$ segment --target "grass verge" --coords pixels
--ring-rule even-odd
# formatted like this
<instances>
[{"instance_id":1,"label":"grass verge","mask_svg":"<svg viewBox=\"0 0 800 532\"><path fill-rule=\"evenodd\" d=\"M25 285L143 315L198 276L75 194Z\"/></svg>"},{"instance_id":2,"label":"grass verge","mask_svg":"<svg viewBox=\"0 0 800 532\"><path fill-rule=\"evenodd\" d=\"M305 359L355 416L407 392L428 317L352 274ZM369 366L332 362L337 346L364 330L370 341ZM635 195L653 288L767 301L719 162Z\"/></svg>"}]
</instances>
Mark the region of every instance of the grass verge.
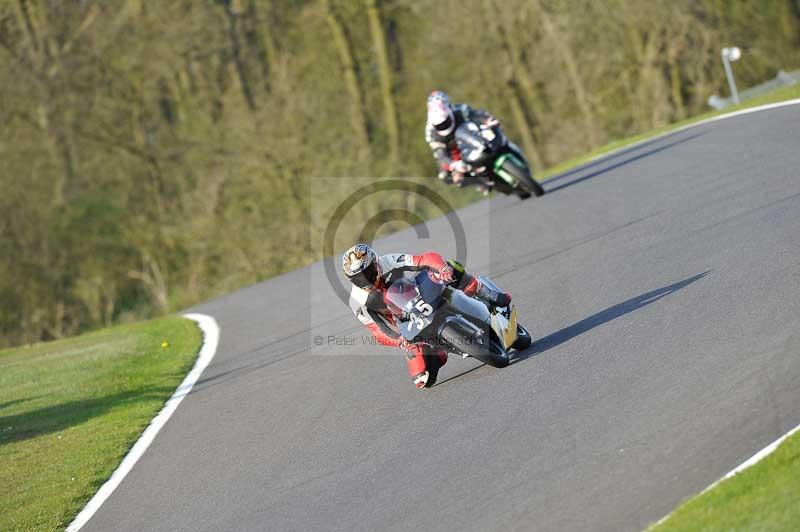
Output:
<instances>
[{"instance_id":1,"label":"grass verge","mask_svg":"<svg viewBox=\"0 0 800 532\"><path fill-rule=\"evenodd\" d=\"M0 531L62 530L68 524L111 474L148 424L192 367L202 342L202 334L194 322L177 316L105 329L71 339L0 351L0 507Z\"/></svg>"},{"instance_id":2,"label":"grass verge","mask_svg":"<svg viewBox=\"0 0 800 532\"><path fill-rule=\"evenodd\" d=\"M797 530L800 523L800 433L796 433L784 441L774 452L756 464L682 504L663 522L650 528L649 532L740 530L788 531Z\"/></svg>"},{"instance_id":3,"label":"grass verge","mask_svg":"<svg viewBox=\"0 0 800 532\"><path fill-rule=\"evenodd\" d=\"M576 167L598 157L618 149L659 135L708 118L762 105L800 98L800 82L792 86L783 87L745 101L738 105L731 106L721 111L711 111L640 134L611 142L590 152L563 162L545 170L537 175L537 180L543 182L552 177Z\"/></svg>"}]
</instances>

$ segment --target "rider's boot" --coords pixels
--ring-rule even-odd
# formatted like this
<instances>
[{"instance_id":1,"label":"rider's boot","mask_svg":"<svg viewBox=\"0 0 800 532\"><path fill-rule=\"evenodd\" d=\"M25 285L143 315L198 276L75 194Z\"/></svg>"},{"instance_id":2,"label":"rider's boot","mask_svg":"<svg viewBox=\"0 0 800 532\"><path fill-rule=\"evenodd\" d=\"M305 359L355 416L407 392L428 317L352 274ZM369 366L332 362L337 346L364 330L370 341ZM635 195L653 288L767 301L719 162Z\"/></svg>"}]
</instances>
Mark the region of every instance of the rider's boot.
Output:
<instances>
[{"instance_id":1,"label":"rider's boot","mask_svg":"<svg viewBox=\"0 0 800 532\"><path fill-rule=\"evenodd\" d=\"M493 183L489 182L490 183L483 183L477 186L477 191L481 193L482 193L483 196L487 196L492 192L494 187Z\"/></svg>"},{"instance_id":2,"label":"rider's boot","mask_svg":"<svg viewBox=\"0 0 800 532\"><path fill-rule=\"evenodd\" d=\"M510 303L512 299L510 293L496 291L481 283L477 277L471 276L470 280L463 290L464 293L470 296L475 296L493 307L507 307Z\"/></svg>"},{"instance_id":3,"label":"rider's boot","mask_svg":"<svg viewBox=\"0 0 800 532\"><path fill-rule=\"evenodd\" d=\"M428 387L429 374L427 371L423 371L412 378L413 383L418 389L422 389Z\"/></svg>"},{"instance_id":4,"label":"rider's boot","mask_svg":"<svg viewBox=\"0 0 800 532\"><path fill-rule=\"evenodd\" d=\"M406 344L404 348L409 375L417 388L423 388L428 386L430 375L427 370L422 345Z\"/></svg>"},{"instance_id":5,"label":"rider's boot","mask_svg":"<svg viewBox=\"0 0 800 532\"><path fill-rule=\"evenodd\" d=\"M430 387L434 385L437 379L439 370L446 364L448 359L447 352L440 348L426 347L424 357L426 361L427 370L429 375L426 383L426 387Z\"/></svg>"},{"instance_id":6,"label":"rider's boot","mask_svg":"<svg viewBox=\"0 0 800 532\"><path fill-rule=\"evenodd\" d=\"M447 354L444 350L420 344L407 344L404 348L409 375L417 388L429 388L435 384L440 368L446 364L447 360Z\"/></svg>"}]
</instances>

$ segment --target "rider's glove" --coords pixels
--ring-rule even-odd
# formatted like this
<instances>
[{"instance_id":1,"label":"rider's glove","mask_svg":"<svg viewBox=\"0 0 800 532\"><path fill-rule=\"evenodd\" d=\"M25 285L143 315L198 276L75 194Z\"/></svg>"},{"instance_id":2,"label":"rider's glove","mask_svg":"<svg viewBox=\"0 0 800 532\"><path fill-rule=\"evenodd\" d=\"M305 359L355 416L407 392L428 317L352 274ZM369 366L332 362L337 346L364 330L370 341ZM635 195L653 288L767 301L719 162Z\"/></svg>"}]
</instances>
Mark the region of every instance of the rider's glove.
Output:
<instances>
[{"instance_id":1,"label":"rider's glove","mask_svg":"<svg viewBox=\"0 0 800 532\"><path fill-rule=\"evenodd\" d=\"M450 166L451 171L455 173L464 174L468 172L469 168L467 164L462 160L456 160L451 163Z\"/></svg>"},{"instance_id":2,"label":"rider's glove","mask_svg":"<svg viewBox=\"0 0 800 532\"><path fill-rule=\"evenodd\" d=\"M454 278L454 271L451 266L447 265L434 274L435 278L446 284L452 282Z\"/></svg>"}]
</instances>

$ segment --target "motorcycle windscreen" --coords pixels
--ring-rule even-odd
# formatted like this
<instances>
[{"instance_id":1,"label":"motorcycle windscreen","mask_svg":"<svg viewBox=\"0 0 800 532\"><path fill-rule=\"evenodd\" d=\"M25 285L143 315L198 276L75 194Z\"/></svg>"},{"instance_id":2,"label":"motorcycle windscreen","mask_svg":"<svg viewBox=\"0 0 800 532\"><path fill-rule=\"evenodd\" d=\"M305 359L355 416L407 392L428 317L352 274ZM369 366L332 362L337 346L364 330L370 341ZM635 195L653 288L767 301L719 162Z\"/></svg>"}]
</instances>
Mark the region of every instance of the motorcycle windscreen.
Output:
<instances>
[{"instance_id":1,"label":"motorcycle windscreen","mask_svg":"<svg viewBox=\"0 0 800 532\"><path fill-rule=\"evenodd\" d=\"M420 294L425 302L431 305L435 308L436 307L441 296L445 289L445 285L438 281L436 281L429 275L427 271L422 271L415 277L415 281L418 287Z\"/></svg>"},{"instance_id":2,"label":"motorcycle windscreen","mask_svg":"<svg viewBox=\"0 0 800 532\"><path fill-rule=\"evenodd\" d=\"M387 306L397 319L400 332L408 340L412 340L421 335L426 328L433 322L435 310L438 306L441 295L445 288L442 284L431 279L427 272L422 271L413 280L401 279L391 284L387 290L385 298Z\"/></svg>"},{"instance_id":3,"label":"motorcycle windscreen","mask_svg":"<svg viewBox=\"0 0 800 532\"><path fill-rule=\"evenodd\" d=\"M391 284L385 294L385 301L391 313L399 317L404 317L412 308L413 300L419 295L419 291L415 283L406 279L401 279Z\"/></svg>"},{"instance_id":4,"label":"motorcycle windscreen","mask_svg":"<svg viewBox=\"0 0 800 532\"><path fill-rule=\"evenodd\" d=\"M471 164L479 164L491 153L487 151L487 140L483 138L477 125L471 122L465 122L456 129L455 140L461 154L462 159Z\"/></svg>"},{"instance_id":5,"label":"motorcycle windscreen","mask_svg":"<svg viewBox=\"0 0 800 532\"><path fill-rule=\"evenodd\" d=\"M483 322L487 327L491 327L491 314L484 303L466 295L462 291L454 290L450 298L450 303L453 308L462 313L474 318L473 322Z\"/></svg>"}]
</instances>

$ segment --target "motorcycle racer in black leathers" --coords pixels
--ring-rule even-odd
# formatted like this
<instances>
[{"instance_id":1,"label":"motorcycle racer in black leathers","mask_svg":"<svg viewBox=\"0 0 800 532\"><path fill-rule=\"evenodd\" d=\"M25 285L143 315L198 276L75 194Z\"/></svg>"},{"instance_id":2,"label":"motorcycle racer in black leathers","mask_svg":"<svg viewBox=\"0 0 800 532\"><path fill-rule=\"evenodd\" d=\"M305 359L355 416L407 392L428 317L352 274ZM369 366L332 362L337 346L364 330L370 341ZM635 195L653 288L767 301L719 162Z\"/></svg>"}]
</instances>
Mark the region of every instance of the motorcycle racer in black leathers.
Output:
<instances>
[{"instance_id":1,"label":"motorcycle racer in black leathers","mask_svg":"<svg viewBox=\"0 0 800 532\"><path fill-rule=\"evenodd\" d=\"M425 139L431 149L439 167L438 177L447 183L451 183L461 186L468 184L465 180L466 169L461 159L461 155L455 140L455 131L462 124L469 121L488 126L496 125L500 122L488 111L473 108L466 104L462 103L453 104L446 93L437 90L430 94L427 101L427 118L425 130ZM487 193L489 188L481 187Z\"/></svg>"},{"instance_id":2,"label":"motorcycle racer in black leathers","mask_svg":"<svg viewBox=\"0 0 800 532\"><path fill-rule=\"evenodd\" d=\"M458 186L474 185L486 195L494 189L506 194L515 193L524 200L532 195L539 196L544 195L544 190L533 178L530 166L518 146L509 140L503 132L498 120L488 111L473 108L466 104L452 104L445 92L435 91L428 96L425 137L439 166L438 177L448 184L452 183ZM479 150L477 159L474 151L475 143L469 139L472 131L480 131L478 144L484 144L483 138L491 142L499 138L499 144L493 148L492 162L474 163L482 158ZM469 158L472 164L466 164L464 158Z\"/></svg>"}]
</instances>

